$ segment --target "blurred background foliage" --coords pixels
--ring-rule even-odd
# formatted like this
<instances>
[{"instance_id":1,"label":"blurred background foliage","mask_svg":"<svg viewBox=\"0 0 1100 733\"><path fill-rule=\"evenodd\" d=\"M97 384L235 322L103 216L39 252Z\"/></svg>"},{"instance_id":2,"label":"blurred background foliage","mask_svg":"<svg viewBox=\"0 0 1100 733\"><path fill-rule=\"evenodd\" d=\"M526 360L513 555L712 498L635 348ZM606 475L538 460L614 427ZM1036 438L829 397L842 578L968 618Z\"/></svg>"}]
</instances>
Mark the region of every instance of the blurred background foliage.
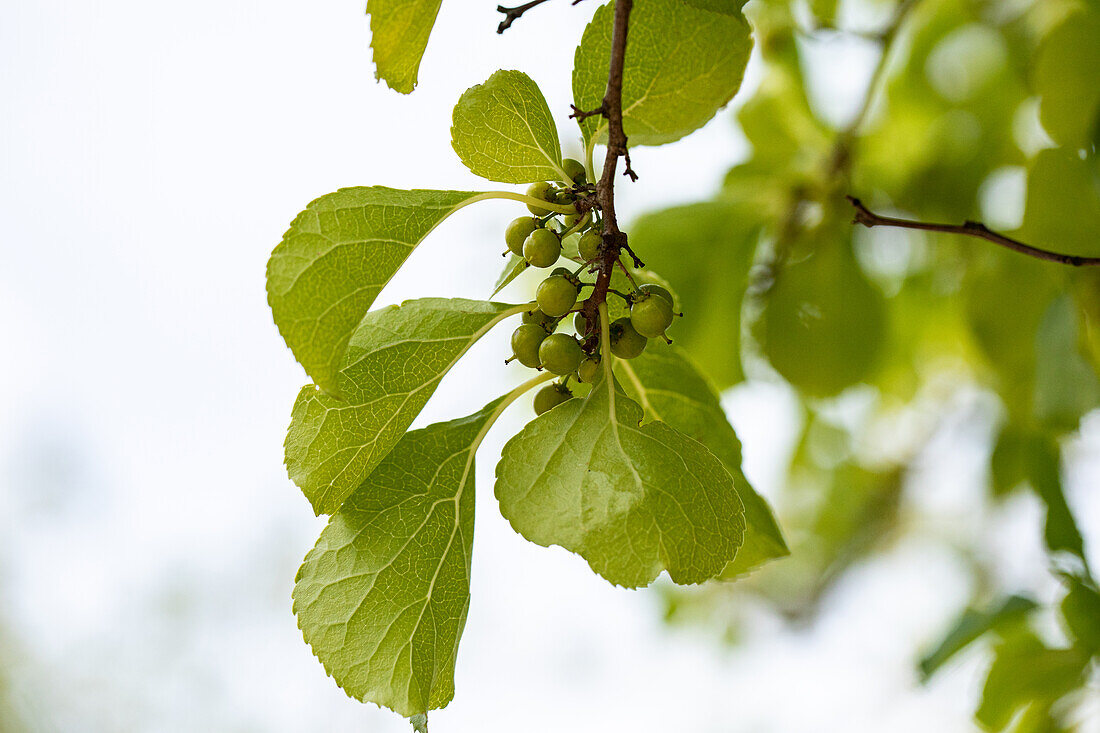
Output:
<instances>
[{"instance_id":1,"label":"blurred background foliage","mask_svg":"<svg viewBox=\"0 0 1100 733\"><path fill-rule=\"evenodd\" d=\"M959 395L977 393L997 415L987 451L987 502L997 503L1018 492L1032 491L1046 510L1042 534L1062 598L1051 607L997 584L995 562L976 537L945 539L974 572L973 599L938 648L919 649L923 678L979 639L992 644L993 658L975 717L985 728L1061 732L1083 724L1076 710L1096 669L1100 624L1100 598L1065 491L1066 447L1100 399L1100 270L1041 262L971 237L853 226L849 194L881 213L939 223L978 220L1039 247L1067 254L1100 256L1100 3L1075 1L912 0L872 2L755 0L747 5L763 63L763 80L736 116L753 152L731 169L712 199L642 215L630 229L633 247L677 288L687 317L676 327L681 341L723 390L748 381L784 381L794 388L802 420L781 495L773 498L793 553L736 585L666 591L669 622L719 627L725 639L738 639L743 608L762 601L794 624L811 623L822 599L846 572L921 525L905 495L916 463ZM838 35L859 36L875 47L880 60L855 111L840 119L815 97L814 79L830 72L813 46Z\"/></svg>"}]
</instances>

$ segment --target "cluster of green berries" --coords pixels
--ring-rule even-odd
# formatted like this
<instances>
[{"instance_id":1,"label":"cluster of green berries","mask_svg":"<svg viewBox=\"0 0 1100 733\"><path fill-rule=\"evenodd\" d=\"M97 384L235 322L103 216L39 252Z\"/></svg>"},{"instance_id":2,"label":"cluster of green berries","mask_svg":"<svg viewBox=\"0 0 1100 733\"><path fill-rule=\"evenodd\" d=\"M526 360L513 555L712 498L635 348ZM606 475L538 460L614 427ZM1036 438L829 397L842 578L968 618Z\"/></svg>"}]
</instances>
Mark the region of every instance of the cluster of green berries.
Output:
<instances>
[{"instance_id":1,"label":"cluster of green berries","mask_svg":"<svg viewBox=\"0 0 1100 733\"><path fill-rule=\"evenodd\" d=\"M581 280L581 275L599 256L603 242L598 217L582 221L579 216L561 216L529 204L533 216L517 218L507 226L505 238L510 251L524 258L530 266L545 268L555 266L562 254L562 234L579 233L577 270L556 267L536 290L536 307L523 313L521 325L512 333L513 359L530 368L543 369L561 377L559 381L545 387L535 395L535 412L541 414L573 397L568 385L569 380L590 384L599 378L601 362L598 315L580 299L583 288L593 286ZM633 359L643 352L650 338L663 338L675 315L673 299L668 290L656 284L642 284L629 294L615 293L630 303L630 315L609 323L610 351L616 358ZM577 161L566 158L563 167L576 184L570 188L539 182L527 190L528 195L541 200L562 203L571 202L584 193L586 183L583 166ZM575 335L557 331L570 312L574 314L572 322Z\"/></svg>"}]
</instances>

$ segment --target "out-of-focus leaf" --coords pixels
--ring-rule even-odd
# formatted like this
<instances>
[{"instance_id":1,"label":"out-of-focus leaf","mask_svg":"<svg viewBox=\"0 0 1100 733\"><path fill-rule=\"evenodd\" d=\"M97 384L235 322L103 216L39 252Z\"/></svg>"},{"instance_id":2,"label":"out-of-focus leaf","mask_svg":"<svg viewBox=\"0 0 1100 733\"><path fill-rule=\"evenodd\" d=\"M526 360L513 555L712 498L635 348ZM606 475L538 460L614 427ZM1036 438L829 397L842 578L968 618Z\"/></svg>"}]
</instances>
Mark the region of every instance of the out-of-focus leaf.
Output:
<instances>
[{"instance_id":1,"label":"out-of-focus leaf","mask_svg":"<svg viewBox=\"0 0 1100 733\"><path fill-rule=\"evenodd\" d=\"M764 310L754 330L769 362L791 384L810 396L831 396L869 377L884 343L886 322L885 299L860 270L852 255L848 241L834 231L814 236L809 255L784 267L776 276L776 283L764 297Z\"/></svg>"},{"instance_id":2,"label":"out-of-focus leaf","mask_svg":"<svg viewBox=\"0 0 1100 733\"><path fill-rule=\"evenodd\" d=\"M922 677L925 681L957 653L988 632L995 631L1020 624L1037 605L1033 600L1019 596L1011 596L994 606L986 609L967 608L960 616L935 649L921 660L919 666Z\"/></svg>"},{"instance_id":3,"label":"out-of-focus leaf","mask_svg":"<svg viewBox=\"0 0 1100 733\"><path fill-rule=\"evenodd\" d=\"M1031 704L1053 702L1081 684L1088 657L1077 649L1049 649L1037 637L1029 633L1022 633L1006 639L996 648L995 657L984 686L981 704L976 714L978 721L992 730L1000 730L1008 725L1017 711Z\"/></svg>"},{"instance_id":4,"label":"out-of-focus leaf","mask_svg":"<svg viewBox=\"0 0 1100 733\"><path fill-rule=\"evenodd\" d=\"M1036 338L1036 376L1035 413L1040 422L1056 430L1075 431L1082 416L1100 403L1100 381L1080 350L1084 342L1079 333L1080 321L1074 302L1069 296L1062 296L1051 304L1039 326Z\"/></svg>"},{"instance_id":5,"label":"out-of-focus leaf","mask_svg":"<svg viewBox=\"0 0 1100 733\"><path fill-rule=\"evenodd\" d=\"M1070 589L1061 604L1061 613L1069 630L1076 642L1076 646L1085 652L1094 655L1100 653L1100 593L1092 583L1078 578L1069 578Z\"/></svg>"},{"instance_id":6,"label":"out-of-focus leaf","mask_svg":"<svg viewBox=\"0 0 1100 733\"><path fill-rule=\"evenodd\" d=\"M858 162L853 172L857 191L872 188L885 193L898 209L919 213L919 218L951 221L980 218L979 191L994 170L1024 162L1014 131L1014 113L1029 96L1027 70L1033 45L1021 24L994 20L985 5L967 0L943 0L916 3L907 17L904 29L904 53L891 68L882 105L883 115L868 121L867 134L859 141Z\"/></svg>"},{"instance_id":7,"label":"out-of-focus leaf","mask_svg":"<svg viewBox=\"0 0 1100 733\"><path fill-rule=\"evenodd\" d=\"M1059 148L1040 151L1029 170L1027 182L1027 198L1022 235L1029 244L1052 251L1071 255L1100 256L1100 157L1082 158L1071 152Z\"/></svg>"},{"instance_id":8,"label":"out-of-focus leaf","mask_svg":"<svg viewBox=\"0 0 1100 733\"><path fill-rule=\"evenodd\" d=\"M678 293L678 306L686 316L674 322L669 335L684 347L721 389L743 380L741 356L741 311L761 226L760 216L749 207L733 203L716 201L667 209L642 216L630 229L631 245L643 254L646 263L674 283Z\"/></svg>"},{"instance_id":9,"label":"out-of-focus leaf","mask_svg":"<svg viewBox=\"0 0 1100 733\"><path fill-rule=\"evenodd\" d=\"M1035 384L1036 358L1035 337L1044 316L1059 291L1060 266L1031 259L1013 252L989 252L986 262L974 264L970 275L963 283L966 313L973 334L997 379L994 386L1013 415L1031 417Z\"/></svg>"},{"instance_id":10,"label":"out-of-focus leaf","mask_svg":"<svg viewBox=\"0 0 1100 733\"><path fill-rule=\"evenodd\" d=\"M1033 489L1046 506L1047 513L1045 521L1044 539L1049 552L1067 551L1085 560L1083 539L1065 497L1061 475L1061 463L1058 445L1052 440L1038 438L1029 454L1029 480Z\"/></svg>"},{"instance_id":11,"label":"out-of-focus leaf","mask_svg":"<svg viewBox=\"0 0 1100 733\"><path fill-rule=\"evenodd\" d=\"M1034 70L1034 85L1040 96L1040 118L1044 127L1054 140L1061 144L1076 148L1085 147L1096 133L1100 116L1100 13L1095 9L1082 9L1069 15L1045 36L1037 54Z\"/></svg>"}]
</instances>

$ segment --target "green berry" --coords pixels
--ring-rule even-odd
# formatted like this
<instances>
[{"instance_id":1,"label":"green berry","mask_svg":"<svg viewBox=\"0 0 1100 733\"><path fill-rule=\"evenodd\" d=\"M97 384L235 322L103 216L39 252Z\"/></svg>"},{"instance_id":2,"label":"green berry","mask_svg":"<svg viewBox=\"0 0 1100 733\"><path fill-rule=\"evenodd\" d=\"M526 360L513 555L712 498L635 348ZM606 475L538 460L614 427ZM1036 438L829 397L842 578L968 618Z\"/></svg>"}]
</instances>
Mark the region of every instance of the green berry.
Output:
<instances>
[{"instance_id":1,"label":"green berry","mask_svg":"<svg viewBox=\"0 0 1100 733\"><path fill-rule=\"evenodd\" d=\"M570 158L565 158L562 163L562 169L574 183L583 183L586 179L586 173L584 165L578 160Z\"/></svg>"},{"instance_id":2,"label":"green berry","mask_svg":"<svg viewBox=\"0 0 1100 733\"><path fill-rule=\"evenodd\" d=\"M611 343L611 351L616 357L624 359L632 359L640 355L644 350L648 341L646 337L638 333L627 316L616 320L610 326L609 332Z\"/></svg>"},{"instance_id":3,"label":"green berry","mask_svg":"<svg viewBox=\"0 0 1100 733\"><path fill-rule=\"evenodd\" d=\"M563 225L567 228L571 228L577 224L580 219L582 215L578 213L579 214L570 214L562 216L561 220Z\"/></svg>"},{"instance_id":4,"label":"green berry","mask_svg":"<svg viewBox=\"0 0 1100 733\"><path fill-rule=\"evenodd\" d=\"M532 310L523 312L521 318L522 324L534 324L542 326L549 332L556 326L557 318L549 316L539 309Z\"/></svg>"},{"instance_id":5,"label":"green berry","mask_svg":"<svg viewBox=\"0 0 1100 733\"><path fill-rule=\"evenodd\" d=\"M564 315L575 305L579 291L575 283L565 275L555 274L544 280L538 287L536 293L536 299L541 310L546 314L553 317L559 317Z\"/></svg>"},{"instance_id":6,"label":"green berry","mask_svg":"<svg viewBox=\"0 0 1100 733\"><path fill-rule=\"evenodd\" d=\"M576 199L576 195L569 189L560 189L555 192L552 199L555 203L564 204L573 203Z\"/></svg>"},{"instance_id":7,"label":"green berry","mask_svg":"<svg viewBox=\"0 0 1100 733\"><path fill-rule=\"evenodd\" d=\"M566 386L559 384L552 384L544 387L535 395L534 402L534 410L537 415L541 415L560 404L561 404L573 397L572 393Z\"/></svg>"},{"instance_id":8,"label":"green berry","mask_svg":"<svg viewBox=\"0 0 1100 733\"><path fill-rule=\"evenodd\" d=\"M578 248L581 259L586 262L594 261L599 255L599 250L602 244L602 236L595 231L591 230L582 235L578 244Z\"/></svg>"},{"instance_id":9,"label":"green berry","mask_svg":"<svg viewBox=\"0 0 1100 733\"><path fill-rule=\"evenodd\" d=\"M567 334L557 333L546 337L539 347L538 354L543 368L554 374L561 375L569 374L575 371L583 358L584 354L575 338Z\"/></svg>"},{"instance_id":10,"label":"green berry","mask_svg":"<svg viewBox=\"0 0 1100 733\"><path fill-rule=\"evenodd\" d=\"M672 305L665 298L655 295L644 295L632 304L630 311L630 321L636 331L643 336L653 338L661 336L671 324L673 319Z\"/></svg>"},{"instance_id":11,"label":"green berry","mask_svg":"<svg viewBox=\"0 0 1100 733\"><path fill-rule=\"evenodd\" d=\"M526 216L520 217L510 222L505 231L505 239L509 250L518 256L523 256L523 246L526 239L537 227L537 220L533 217Z\"/></svg>"},{"instance_id":12,"label":"green berry","mask_svg":"<svg viewBox=\"0 0 1100 733\"><path fill-rule=\"evenodd\" d=\"M552 196L551 184L546 182L537 182L531 184L527 189L526 194L531 197L548 202L550 194ZM547 209L543 209L531 204L527 204L528 208L531 213L536 216L545 216L551 212Z\"/></svg>"},{"instance_id":13,"label":"green berry","mask_svg":"<svg viewBox=\"0 0 1100 733\"><path fill-rule=\"evenodd\" d=\"M675 305L672 294L665 288L659 285L650 283L646 283L638 287L638 292L658 296L668 301L669 305L674 307Z\"/></svg>"},{"instance_id":14,"label":"green berry","mask_svg":"<svg viewBox=\"0 0 1100 733\"><path fill-rule=\"evenodd\" d=\"M531 368L536 368L540 366L540 346L548 336L546 331L542 326L531 323L520 326L512 333L511 344L515 357L524 365Z\"/></svg>"},{"instance_id":15,"label":"green berry","mask_svg":"<svg viewBox=\"0 0 1100 733\"><path fill-rule=\"evenodd\" d=\"M535 229L526 239L523 246L523 256L534 267L549 267L555 263L559 257L561 250L560 239L556 233L548 229Z\"/></svg>"},{"instance_id":16,"label":"green berry","mask_svg":"<svg viewBox=\"0 0 1100 733\"><path fill-rule=\"evenodd\" d=\"M579 382L592 384L597 379L600 372L600 361L598 358L588 357L582 361L577 369Z\"/></svg>"}]
</instances>

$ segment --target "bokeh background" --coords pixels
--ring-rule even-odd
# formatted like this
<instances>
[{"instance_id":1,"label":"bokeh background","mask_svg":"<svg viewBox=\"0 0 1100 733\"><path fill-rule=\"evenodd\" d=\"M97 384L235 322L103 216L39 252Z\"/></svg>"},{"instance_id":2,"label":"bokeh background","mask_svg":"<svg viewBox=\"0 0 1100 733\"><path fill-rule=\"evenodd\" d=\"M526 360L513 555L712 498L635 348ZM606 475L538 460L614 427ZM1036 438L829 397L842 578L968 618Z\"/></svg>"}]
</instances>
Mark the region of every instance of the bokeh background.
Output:
<instances>
[{"instance_id":1,"label":"bokeh background","mask_svg":"<svg viewBox=\"0 0 1100 733\"><path fill-rule=\"evenodd\" d=\"M289 607L295 570L323 525L283 472L282 441L293 397L305 379L273 326L264 291L265 260L296 212L318 195L349 185L468 189L479 186L449 148L450 109L460 92L500 68L522 68L538 82L560 119L567 154L581 151L567 114L572 53L592 7L546 6L498 37L493 2L444 2L413 96L402 97L375 82L362 3L200 0L182 5L119 0L80 2L6 2L0 29L0 330L5 336L0 378L7 387L0 411L0 731L120 732L125 731L405 731L409 724L391 713L350 700L329 680L302 640ZM435 731L968 731L988 658L979 646L922 686L915 665L983 583L1052 600L1061 595L1042 545L1042 504L1026 491L994 503L987 498L988 453L1001 408L977 386L933 403L932 438L922 444L900 491L901 530L821 590L810 613L786 612L738 585L673 593L662 583L641 592L611 588L575 556L522 541L499 516L490 487L499 446L528 418L527 401L507 413L481 448L472 602L458 661L456 700L430 718ZM639 182L619 187L620 218L709 197L750 149L734 113L762 80L761 61L755 54L739 98L702 130L676 145L632 151ZM486 298L500 269L503 225L517 214L515 204L498 202L465 209L436 230L383 292L378 305L424 295ZM745 444L745 471L762 494L779 502L805 418L793 389L764 373L725 391L722 402ZM837 127L857 111L878 58L878 44L858 34L824 32L800 39L814 111ZM504 331L489 334L445 380L416 425L467 414L521 378L501 363L508 350ZM1100 537L1100 416L1093 413L1068 445L1067 495L1087 540ZM1023 206L1022 170L1007 170L982 203L992 225L1018 227ZM846 24L872 28L886 16L881 2L845 2ZM994 577L976 573L960 539L979 547ZM532 283L522 277L504 295L522 299ZM1082 725L1100 715L1094 689Z\"/></svg>"}]
</instances>

